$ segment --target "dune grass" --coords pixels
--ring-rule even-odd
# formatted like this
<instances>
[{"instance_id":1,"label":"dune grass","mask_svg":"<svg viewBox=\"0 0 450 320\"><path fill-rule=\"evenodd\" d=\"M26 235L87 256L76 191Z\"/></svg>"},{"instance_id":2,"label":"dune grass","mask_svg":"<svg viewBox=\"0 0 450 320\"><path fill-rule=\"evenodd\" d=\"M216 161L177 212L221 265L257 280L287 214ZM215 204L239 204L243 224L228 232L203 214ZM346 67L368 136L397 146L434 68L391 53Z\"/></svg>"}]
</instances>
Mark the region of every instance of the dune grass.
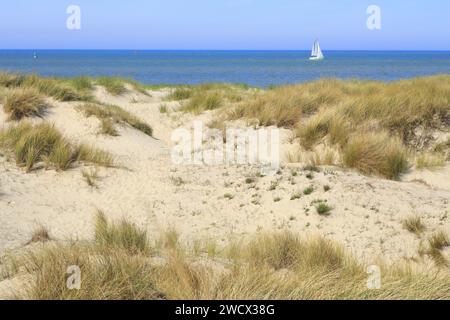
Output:
<instances>
[{"instance_id":1,"label":"dune grass","mask_svg":"<svg viewBox=\"0 0 450 320\"><path fill-rule=\"evenodd\" d=\"M34 230L31 236L29 243L34 243L39 242L43 243L44 242L50 241L51 239L49 232L47 228L41 225Z\"/></svg>"},{"instance_id":2,"label":"dune grass","mask_svg":"<svg viewBox=\"0 0 450 320\"><path fill-rule=\"evenodd\" d=\"M65 80L63 79L49 78L39 77L34 75L30 75L25 77L23 82L20 86L31 87L36 88L41 94L53 97L54 98L59 101L82 101L91 100L92 96L88 93L83 91L78 91Z\"/></svg>"},{"instance_id":3,"label":"dune grass","mask_svg":"<svg viewBox=\"0 0 450 320\"><path fill-rule=\"evenodd\" d=\"M124 94L127 90L124 83L123 79L118 78L114 77L101 77L96 80L97 84L104 87L108 93L109 93L116 96L119 95Z\"/></svg>"},{"instance_id":4,"label":"dune grass","mask_svg":"<svg viewBox=\"0 0 450 320\"><path fill-rule=\"evenodd\" d=\"M94 116L98 118L101 122L101 133L108 134L114 136L118 134L116 129L114 128L114 124L126 124L142 132L147 135L152 136L153 131L151 127L147 124L135 116L118 106L112 105L105 105L94 103L87 103L77 107L77 109L84 113L86 117Z\"/></svg>"},{"instance_id":5,"label":"dune grass","mask_svg":"<svg viewBox=\"0 0 450 320\"><path fill-rule=\"evenodd\" d=\"M104 212L99 210L96 217L95 232L95 242L102 246L113 248L119 248L124 249L131 254L142 253L149 253L150 247L146 232L137 228L133 225L124 219L117 224L108 222Z\"/></svg>"},{"instance_id":6,"label":"dune grass","mask_svg":"<svg viewBox=\"0 0 450 320\"><path fill-rule=\"evenodd\" d=\"M20 86L24 80L25 76L21 75L21 74L5 72L0 72L0 86L3 87L11 88Z\"/></svg>"},{"instance_id":7,"label":"dune grass","mask_svg":"<svg viewBox=\"0 0 450 320\"><path fill-rule=\"evenodd\" d=\"M403 225L406 230L419 236L425 231L426 227L423 223L419 215L413 215L403 220Z\"/></svg>"},{"instance_id":8,"label":"dune grass","mask_svg":"<svg viewBox=\"0 0 450 320\"><path fill-rule=\"evenodd\" d=\"M243 242L234 242L221 249L216 248L211 252L212 257L219 255L226 263L222 264L215 260L199 263L192 248L183 245L178 239L160 248L160 251L153 250L146 239L146 233L125 220L117 224L107 222L104 214L100 213L97 218L94 242L76 242L68 244L49 244L30 251L18 260L17 264L32 275L24 289L16 293L16 298L29 299L160 299L179 300L214 299L218 300L245 299L265 300L274 299L450 299L450 276L446 270L421 272L406 265L381 266L382 282L381 288L376 290L368 289L366 267L359 263L339 245L320 237L305 239L288 232L261 234ZM80 290L69 290L66 285L67 279L66 267L75 265L80 268L82 278ZM151 252L160 254L158 262L148 257Z\"/></svg>"},{"instance_id":9,"label":"dune grass","mask_svg":"<svg viewBox=\"0 0 450 320\"><path fill-rule=\"evenodd\" d=\"M279 126L290 126L298 124L299 115L313 115L320 110L329 109L356 124L369 120L376 120L386 128L391 129L403 134L407 140L411 128L421 125L428 127L434 127L449 123L450 83L450 76L446 75L426 77L387 83L370 81L326 79L299 85L285 86L270 90L254 99L244 102L245 116L253 116L260 120L264 120L264 112L281 109L296 115L298 117L286 122L278 120L274 111L274 121L284 123ZM262 125L266 121L259 121Z\"/></svg>"},{"instance_id":10,"label":"dune grass","mask_svg":"<svg viewBox=\"0 0 450 320\"><path fill-rule=\"evenodd\" d=\"M207 92L199 91L194 93L188 102L181 107L180 111L191 112L197 114L207 110L213 110L219 108L223 103L223 99L222 95L216 92L211 93Z\"/></svg>"},{"instance_id":11,"label":"dune grass","mask_svg":"<svg viewBox=\"0 0 450 320\"><path fill-rule=\"evenodd\" d=\"M85 170L87 169L82 170L82 176L85 180L87 184L91 187L96 188L98 187L97 182L99 178L98 172L97 168L92 168L89 170Z\"/></svg>"},{"instance_id":12,"label":"dune grass","mask_svg":"<svg viewBox=\"0 0 450 320\"><path fill-rule=\"evenodd\" d=\"M166 98L166 100L173 101L178 101L185 100L191 98L193 91L191 88L175 88Z\"/></svg>"},{"instance_id":13,"label":"dune grass","mask_svg":"<svg viewBox=\"0 0 450 320\"><path fill-rule=\"evenodd\" d=\"M11 126L4 130L0 131L0 147L8 151L14 158L18 166L24 167L28 173L37 167L42 165L47 168L54 168L58 170L66 170L73 166L76 162L83 162L108 166L113 164L112 156L108 153L85 145L76 145L72 144L52 125L45 123L39 124L34 126L26 122L22 122L17 125Z\"/></svg>"},{"instance_id":14,"label":"dune grass","mask_svg":"<svg viewBox=\"0 0 450 320\"><path fill-rule=\"evenodd\" d=\"M423 152L416 157L416 168L419 169L434 169L439 168L445 166L446 158L444 154L443 153L439 153Z\"/></svg>"},{"instance_id":15,"label":"dune grass","mask_svg":"<svg viewBox=\"0 0 450 320\"><path fill-rule=\"evenodd\" d=\"M76 90L83 91L83 90L88 91L92 90L94 88L92 79L88 77L79 76L81 77L77 77L70 79L69 80L72 85L73 85Z\"/></svg>"},{"instance_id":16,"label":"dune grass","mask_svg":"<svg viewBox=\"0 0 450 320\"><path fill-rule=\"evenodd\" d=\"M169 101L181 101L182 104L181 111L198 114L209 110L213 110L244 100L248 97L254 95L255 90L246 85L240 84L216 83L206 83L204 84L179 86L173 89L169 95L167 95L165 99Z\"/></svg>"},{"instance_id":17,"label":"dune grass","mask_svg":"<svg viewBox=\"0 0 450 320\"><path fill-rule=\"evenodd\" d=\"M42 116L47 109L48 105L44 98L36 89L32 88L22 88L14 88L7 90L5 96L3 104L4 104L3 108L8 117L9 120L20 120L25 117Z\"/></svg>"},{"instance_id":18,"label":"dune grass","mask_svg":"<svg viewBox=\"0 0 450 320\"><path fill-rule=\"evenodd\" d=\"M450 247L450 239L448 234L441 230L436 232L428 239L428 243L429 247L427 254L433 259L438 266L446 267L450 267L450 261L448 261L442 253L442 250L446 248L446 247Z\"/></svg>"},{"instance_id":19,"label":"dune grass","mask_svg":"<svg viewBox=\"0 0 450 320\"><path fill-rule=\"evenodd\" d=\"M365 174L377 174L390 179L397 179L409 166L406 162L410 155L407 150L415 151L433 147L433 140L426 136L429 132L448 128L450 124L450 75L440 75L386 83L370 81L325 79L309 83L278 87L243 101L225 112L225 119L232 120L245 118L253 120L262 127L274 125L293 129L303 149L312 150L319 144L332 145L341 153L344 166L355 168ZM417 167L439 167L446 161L445 152L440 152L444 156L420 156L417 160ZM383 156L389 159L382 160Z\"/></svg>"},{"instance_id":20,"label":"dune grass","mask_svg":"<svg viewBox=\"0 0 450 320\"><path fill-rule=\"evenodd\" d=\"M0 72L0 86L11 88L21 87L26 88L32 88L36 90L41 94L45 96L49 96L59 101L89 101L93 99L89 91L91 89L80 86L81 80L71 80L46 77L41 77L33 74L29 75L14 74L8 73Z\"/></svg>"},{"instance_id":21,"label":"dune grass","mask_svg":"<svg viewBox=\"0 0 450 320\"><path fill-rule=\"evenodd\" d=\"M351 138L343 151L343 162L347 167L354 168L365 174L377 174L389 179L397 179L403 173L407 171L409 167L406 150L400 140L393 138L386 133L372 133L360 134Z\"/></svg>"}]
</instances>

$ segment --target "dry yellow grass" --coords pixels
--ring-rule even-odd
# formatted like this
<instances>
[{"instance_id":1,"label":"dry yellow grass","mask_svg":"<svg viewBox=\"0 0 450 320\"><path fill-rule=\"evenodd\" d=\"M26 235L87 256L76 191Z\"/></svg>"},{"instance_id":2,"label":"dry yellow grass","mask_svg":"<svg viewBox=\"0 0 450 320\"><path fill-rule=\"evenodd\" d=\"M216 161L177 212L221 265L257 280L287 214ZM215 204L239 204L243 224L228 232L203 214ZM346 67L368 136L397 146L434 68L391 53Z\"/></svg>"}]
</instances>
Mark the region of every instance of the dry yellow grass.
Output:
<instances>
[{"instance_id":1,"label":"dry yellow grass","mask_svg":"<svg viewBox=\"0 0 450 320\"><path fill-rule=\"evenodd\" d=\"M406 230L419 236L426 228L421 219L420 216L414 215L403 220L403 225Z\"/></svg>"},{"instance_id":2,"label":"dry yellow grass","mask_svg":"<svg viewBox=\"0 0 450 320\"><path fill-rule=\"evenodd\" d=\"M244 118L256 119L260 126L275 125L281 127L294 128L301 145L305 150L311 150L320 144L333 144L341 151L345 166L354 167L367 174L375 173L388 178L396 178L409 167L406 162L406 149L428 148L432 149L433 139L423 136L434 130L448 129L450 125L450 75L440 75L386 83L370 81L324 79L319 81L303 84L280 87L244 101L226 112L227 119L232 120ZM420 156L417 160L417 167L431 167L444 165L445 156L435 155ZM420 141L429 141L424 147ZM386 156L390 158L384 162L381 158Z\"/></svg>"},{"instance_id":3,"label":"dry yellow grass","mask_svg":"<svg viewBox=\"0 0 450 320\"><path fill-rule=\"evenodd\" d=\"M434 169L439 168L445 166L446 157L443 154L439 153L431 153L426 152L419 154L416 158L416 168L419 169Z\"/></svg>"},{"instance_id":4,"label":"dry yellow grass","mask_svg":"<svg viewBox=\"0 0 450 320\"><path fill-rule=\"evenodd\" d=\"M318 237L306 240L289 232L258 235L249 241L233 243L213 253L222 259L205 261L189 254L194 251L179 242L178 238L168 234L159 251L150 249L145 232L124 221L118 224L109 224L101 213L97 218L95 243L83 242L64 244L50 244L34 250L15 260L16 267L10 270L25 270L32 276L23 291L18 291L15 297L27 299L187 299L216 299L220 300L241 299L450 299L450 274L444 270L416 270L406 264L387 266L381 265L381 288L374 290L368 288L366 267L359 263L340 246L328 240ZM68 266L79 266L81 273L81 286L79 290L71 290L66 287ZM159 252L159 257L155 260L148 257L150 252ZM7 277L13 277L15 272L10 272Z\"/></svg>"},{"instance_id":5,"label":"dry yellow grass","mask_svg":"<svg viewBox=\"0 0 450 320\"><path fill-rule=\"evenodd\" d=\"M391 137L385 132L379 133L361 133L352 137L343 150L342 155L344 165L351 168L355 168L365 174L377 174L389 179L396 179L409 168L406 150L400 140Z\"/></svg>"},{"instance_id":6,"label":"dry yellow grass","mask_svg":"<svg viewBox=\"0 0 450 320\"><path fill-rule=\"evenodd\" d=\"M445 232L441 230L434 233L428 240L429 248L427 253L428 253L438 266L446 267L450 266L450 262L446 259L442 253L443 249L450 246L450 240L448 236Z\"/></svg>"},{"instance_id":7,"label":"dry yellow grass","mask_svg":"<svg viewBox=\"0 0 450 320\"><path fill-rule=\"evenodd\" d=\"M119 224L112 223L108 221L104 213L100 210L98 210L96 219L95 230L95 240L99 245L111 248L120 248L126 250L131 254L142 253L149 253L149 245L146 231L140 230L124 219Z\"/></svg>"},{"instance_id":8,"label":"dry yellow grass","mask_svg":"<svg viewBox=\"0 0 450 320\"><path fill-rule=\"evenodd\" d=\"M42 116L45 111L48 107L48 105L44 98L37 90L33 88L26 88L16 88L10 89L6 91L3 106L5 112L8 116L8 120L19 120L25 117L38 116Z\"/></svg>"},{"instance_id":9,"label":"dry yellow grass","mask_svg":"<svg viewBox=\"0 0 450 320\"><path fill-rule=\"evenodd\" d=\"M50 240L51 240L51 238L48 231L45 227L41 225L33 231L31 238L29 242L29 243L42 242L46 242Z\"/></svg>"}]
</instances>

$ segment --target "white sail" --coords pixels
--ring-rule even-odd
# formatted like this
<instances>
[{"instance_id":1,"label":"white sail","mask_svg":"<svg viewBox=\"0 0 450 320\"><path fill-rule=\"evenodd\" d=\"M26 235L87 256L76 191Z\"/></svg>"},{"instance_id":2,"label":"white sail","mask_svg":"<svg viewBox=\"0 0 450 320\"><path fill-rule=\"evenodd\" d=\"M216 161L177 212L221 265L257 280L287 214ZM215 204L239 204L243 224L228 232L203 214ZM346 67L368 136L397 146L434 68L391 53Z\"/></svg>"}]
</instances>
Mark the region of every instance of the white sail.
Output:
<instances>
[{"instance_id":1,"label":"white sail","mask_svg":"<svg viewBox=\"0 0 450 320\"><path fill-rule=\"evenodd\" d=\"M320 47L320 45L318 40L316 40L313 45L310 60L320 60L324 59L324 56Z\"/></svg>"},{"instance_id":2,"label":"white sail","mask_svg":"<svg viewBox=\"0 0 450 320\"><path fill-rule=\"evenodd\" d=\"M311 55L311 57L316 57L317 55L317 42L316 40L313 44Z\"/></svg>"},{"instance_id":3,"label":"white sail","mask_svg":"<svg viewBox=\"0 0 450 320\"><path fill-rule=\"evenodd\" d=\"M320 45L318 41L317 42L317 53L316 55L319 59L323 59L324 57L324 56L320 47Z\"/></svg>"}]
</instances>

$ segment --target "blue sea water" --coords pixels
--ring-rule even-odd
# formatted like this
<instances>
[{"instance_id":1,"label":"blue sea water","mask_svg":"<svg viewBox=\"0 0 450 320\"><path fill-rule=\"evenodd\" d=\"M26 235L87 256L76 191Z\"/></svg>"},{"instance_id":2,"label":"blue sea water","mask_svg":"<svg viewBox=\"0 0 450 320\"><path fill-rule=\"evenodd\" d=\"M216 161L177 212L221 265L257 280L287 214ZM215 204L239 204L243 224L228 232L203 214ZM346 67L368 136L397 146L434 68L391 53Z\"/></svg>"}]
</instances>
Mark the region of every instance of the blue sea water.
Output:
<instances>
[{"instance_id":1,"label":"blue sea water","mask_svg":"<svg viewBox=\"0 0 450 320\"><path fill-rule=\"evenodd\" d=\"M134 79L147 84L192 84L208 82L221 82L242 83L262 87L274 85L303 82L328 77L372 79L385 81L437 74L450 74L450 52L398 51L325 51L326 60L315 62L308 61L310 51L169 51L65 50L46 50L36 51L38 58L33 60L33 50L0 50L0 70L28 73L34 73L45 76L71 77L83 75L92 76L119 76Z\"/></svg>"}]
</instances>

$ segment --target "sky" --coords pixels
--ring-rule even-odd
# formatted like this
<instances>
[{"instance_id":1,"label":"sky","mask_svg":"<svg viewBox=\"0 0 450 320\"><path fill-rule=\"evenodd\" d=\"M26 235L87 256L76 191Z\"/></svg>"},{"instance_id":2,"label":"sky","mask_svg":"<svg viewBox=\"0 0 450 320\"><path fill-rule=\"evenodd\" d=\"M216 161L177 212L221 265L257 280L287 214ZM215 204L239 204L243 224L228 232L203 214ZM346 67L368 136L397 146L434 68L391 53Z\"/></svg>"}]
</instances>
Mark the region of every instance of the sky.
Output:
<instances>
[{"instance_id":1,"label":"sky","mask_svg":"<svg viewBox=\"0 0 450 320\"><path fill-rule=\"evenodd\" d=\"M0 49L139 49L172 50L308 50L317 37L325 50L450 50L450 1L445 0L247 0L53 0L17 0L0 2ZM369 30L366 23L369 17L366 10L371 4L380 7L381 29ZM81 29L70 30L66 27L69 16L66 11L70 5L79 5Z\"/></svg>"}]
</instances>

